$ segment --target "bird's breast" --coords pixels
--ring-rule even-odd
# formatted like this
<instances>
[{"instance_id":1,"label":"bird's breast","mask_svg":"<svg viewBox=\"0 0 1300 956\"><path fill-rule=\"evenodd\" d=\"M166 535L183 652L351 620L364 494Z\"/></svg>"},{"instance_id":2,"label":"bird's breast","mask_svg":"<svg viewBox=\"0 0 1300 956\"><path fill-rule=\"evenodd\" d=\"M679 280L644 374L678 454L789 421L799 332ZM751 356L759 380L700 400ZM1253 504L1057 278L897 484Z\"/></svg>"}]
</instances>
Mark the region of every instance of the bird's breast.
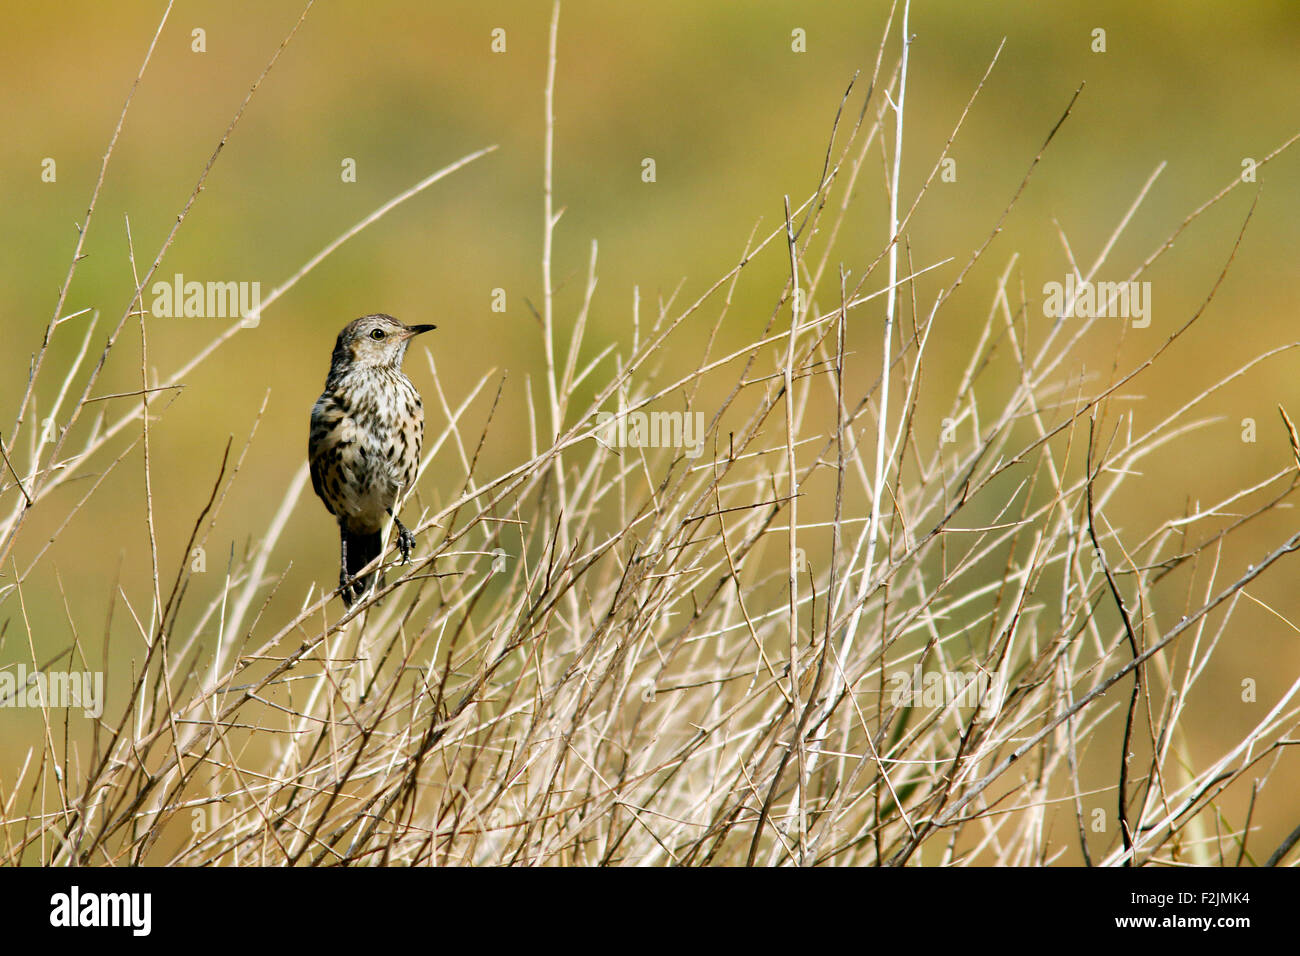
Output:
<instances>
[{"instance_id":1,"label":"bird's breast","mask_svg":"<svg viewBox=\"0 0 1300 956\"><path fill-rule=\"evenodd\" d=\"M422 442L423 418L418 392L404 375L386 370L360 369L331 383L313 408L309 451L314 487L330 509L358 532L379 528L398 497L414 482Z\"/></svg>"}]
</instances>

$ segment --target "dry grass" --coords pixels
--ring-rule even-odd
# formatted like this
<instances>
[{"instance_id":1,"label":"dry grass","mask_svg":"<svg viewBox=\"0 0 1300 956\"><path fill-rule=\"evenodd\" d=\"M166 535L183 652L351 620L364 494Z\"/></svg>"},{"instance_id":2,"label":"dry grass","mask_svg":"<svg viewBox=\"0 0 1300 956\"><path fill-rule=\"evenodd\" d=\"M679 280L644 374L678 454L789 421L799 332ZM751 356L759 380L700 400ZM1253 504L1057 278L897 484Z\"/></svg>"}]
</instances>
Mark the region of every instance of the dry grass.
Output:
<instances>
[{"instance_id":1,"label":"dry grass","mask_svg":"<svg viewBox=\"0 0 1300 956\"><path fill-rule=\"evenodd\" d=\"M51 337L71 334L64 283L6 449L0 563L14 572L2 598L30 636L22 588L46 552L19 568L13 557L33 508L95 508L95 488L122 461L143 458L153 577L151 593L118 598L138 628L139 645L104 661L137 658L131 694L78 741L66 712L45 710L45 732L14 779L0 780L0 858L11 864L851 864L1263 862L1272 848L1249 846L1250 818L1224 820L1218 801L1228 788L1248 788L1250 804L1291 798L1268 783L1300 721L1298 680L1245 737L1212 759L1193 759L1184 730L1184 705L1206 673L1249 583L1300 544L1298 534L1235 574L1221 565L1225 546L1244 525L1290 498L1298 479L1295 461L1193 515L1170 509L1140 541L1106 519L1138 464L1202 422L1200 408L1225 382L1190 381L1178 412L1144 430L1124 411L1125 388L1168 354L1211 303L1222 275L1205 279L1205 304L1139 361L1087 372L1076 358L1111 319L1041 320L1009 253L961 379L922 374L935 337L960 334L949 297L988 257L1002 220L978 249L944 262L913 263L907 228L940 166L937 156L918 195L903 194L907 5L894 9L872 73L851 85L835 118L822 179L813 194L786 200L785 221L749 235L732 268L687 305L672 297L642 317L638 299L629 341L585 342L598 265L593 244L581 311L560 315L552 297L552 112L556 97L556 7L546 94L542 408L509 409L531 423L532 445L507 472L480 474L479 453L501 414L502 389L489 372L468 396L429 394L425 460L454 500L414 519L418 558L345 615L331 593L311 593L287 620L266 617L290 559L279 539L292 510L310 507L305 462L265 532L217 576L160 561L149 480L149 421L174 386L240 329L234 324L164 382L149 382L138 293L88 374L94 320L69 368L45 362ZM701 455L681 447L613 447L599 411L704 413ZM790 275L757 337L725 353L717 343L739 327L729 305L758 257L785 259ZM889 238L867 256L836 241L878 154L890 204ZM253 437L225 458L190 532L165 523L186 555L209 539ZM141 392L99 405L97 374L139 318ZM1112 264L1110 248L1140 207L1156 171L1093 264L1072 266L1084 279L1124 269L1138 281L1192 221L1241 185L1235 181L1189 216L1144 262ZM898 698L896 673L977 677L971 697ZM687 374L663 372L681 341L710 343ZM66 428L42 442L33 399L39 391ZM264 310L356 230L350 230L266 299ZM95 655L81 638L62 666L96 669ZM1037 156L1026 158L1026 184L1070 114L1071 100ZM440 171L357 226L361 227L482 152ZM51 493L91 474L75 502ZM175 231L136 281L146 289ZM1295 342L1265 349L1237 375ZM113 460L111 439L138 436Z\"/></svg>"}]
</instances>

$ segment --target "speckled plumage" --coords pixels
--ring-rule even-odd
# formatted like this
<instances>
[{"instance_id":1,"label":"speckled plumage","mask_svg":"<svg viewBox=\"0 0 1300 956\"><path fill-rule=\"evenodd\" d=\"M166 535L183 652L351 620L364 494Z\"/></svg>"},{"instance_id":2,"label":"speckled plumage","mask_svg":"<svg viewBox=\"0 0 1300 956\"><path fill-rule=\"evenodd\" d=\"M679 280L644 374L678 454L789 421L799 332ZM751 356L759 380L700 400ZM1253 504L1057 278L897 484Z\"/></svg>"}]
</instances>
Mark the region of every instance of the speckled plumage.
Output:
<instances>
[{"instance_id":1,"label":"speckled plumage","mask_svg":"<svg viewBox=\"0 0 1300 956\"><path fill-rule=\"evenodd\" d=\"M338 335L325 388L312 409L308 456L314 490L340 524L340 586L345 602L350 604L370 585L371 575L356 574L382 552L382 531L387 518L415 480L424 432L421 396L400 368L410 338L435 327L431 325L407 326L389 315L373 314L352 321ZM415 540L394 514L403 560L407 560Z\"/></svg>"}]
</instances>

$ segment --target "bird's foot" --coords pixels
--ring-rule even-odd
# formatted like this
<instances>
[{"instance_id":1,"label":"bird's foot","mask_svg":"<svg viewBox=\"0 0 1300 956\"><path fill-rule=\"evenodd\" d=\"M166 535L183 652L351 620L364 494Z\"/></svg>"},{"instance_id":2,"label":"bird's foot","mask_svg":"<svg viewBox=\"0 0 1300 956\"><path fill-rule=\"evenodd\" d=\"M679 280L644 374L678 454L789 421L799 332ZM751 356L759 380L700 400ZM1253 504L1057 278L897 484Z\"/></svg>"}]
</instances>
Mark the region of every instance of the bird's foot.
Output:
<instances>
[{"instance_id":1,"label":"bird's foot","mask_svg":"<svg viewBox=\"0 0 1300 956\"><path fill-rule=\"evenodd\" d=\"M400 522L397 522L398 532L398 547L401 553L403 564L409 563L410 554L416 544L414 535L405 527Z\"/></svg>"}]
</instances>

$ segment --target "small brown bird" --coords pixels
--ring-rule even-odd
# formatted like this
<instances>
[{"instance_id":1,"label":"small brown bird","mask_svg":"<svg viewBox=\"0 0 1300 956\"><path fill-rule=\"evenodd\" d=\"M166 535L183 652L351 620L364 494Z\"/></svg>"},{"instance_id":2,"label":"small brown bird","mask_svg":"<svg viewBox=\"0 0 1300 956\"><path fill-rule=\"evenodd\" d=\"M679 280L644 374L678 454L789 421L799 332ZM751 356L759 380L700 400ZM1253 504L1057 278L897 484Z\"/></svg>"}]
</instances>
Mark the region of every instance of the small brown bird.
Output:
<instances>
[{"instance_id":1,"label":"small brown bird","mask_svg":"<svg viewBox=\"0 0 1300 956\"><path fill-rule=\"evenodd\" d=\"M402 361L411 337L435 329L434 325L407 326L387 314L371 314L351 322L338 334L325 387L312 409L308 456L314 490L338 521L341 543L339 587L348 606L368 588L372 575L358 576L358 572L382 553L384 520L391 515L399 532L398 545L404 563L408 560L415 539L392 511L414 481L419 462L423 433L423 412L420 394L402 371Z\"/></svg>"}]
</instances>

